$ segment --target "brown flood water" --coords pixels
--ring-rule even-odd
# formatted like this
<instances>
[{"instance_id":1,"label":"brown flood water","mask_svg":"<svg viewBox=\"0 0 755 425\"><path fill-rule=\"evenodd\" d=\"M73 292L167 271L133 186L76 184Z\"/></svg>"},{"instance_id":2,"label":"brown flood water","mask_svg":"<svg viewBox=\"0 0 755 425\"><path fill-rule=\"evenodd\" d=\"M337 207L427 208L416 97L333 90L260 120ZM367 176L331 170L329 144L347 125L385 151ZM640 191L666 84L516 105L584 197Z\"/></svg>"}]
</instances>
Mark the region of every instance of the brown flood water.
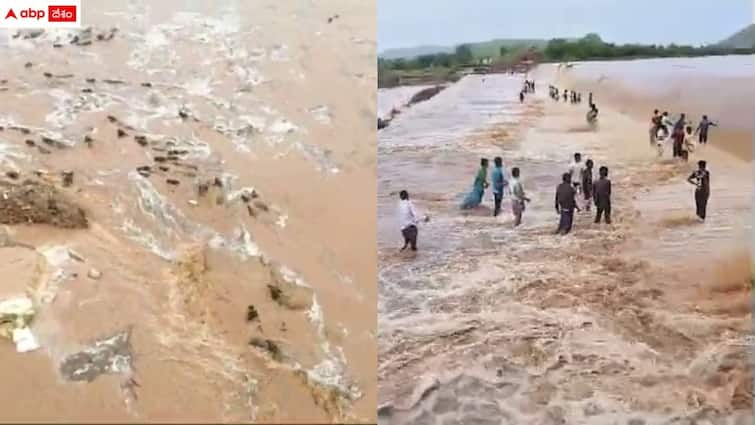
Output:
<instances>
[{"instance_id":1,"label":"brown flood water","mask_svg":"<svg viewBox=\"0 0 755 425\"><path fill-rule=\"evenodd\" d=\"M598 129L592 132L585 123L586 105L558 104L546 96L549 82L564 87L578 82L544 65L533 74L539 91L520 106L517 97L523 77L494 75L466 78L432 99L405 112L379 134L379 235L380 258L379 339L380 423L579 424L660 424L681 423L750 424L752 407L752 371L747 346L751 330L750 292L752 173L749 157L730 154L745 151L725 130L714 134L713 144L693 154L688 165L657 157L648 144L646 120L627 112L625 103L610 101L604 90L593 90L601 110ZM594 225L592 214L578 214L570 237L553 236L558 219L553 210L553 192L575 151L594 160L596 169L607 164L613 184L613 225ZM504 200L504 217L491 218L492 196L487 192L482 209L465 215L457 207L470 188L480 157L503 156L505 168L521 167L523 183L531 198L522 227L513 230L508 198ZM395 219L396 192L407 188L421 214L430 214L431 222L421 225L417 256L397 254L401 242ZM699 158L707 159L713 178L708 220L703 225L694 219L693 189L685 180Z\"/></svg>"},{"instance_id":2,"label":"brown flood water","mask_svg":"<svg viewBox=\"0 0 755 425\"><path fill-rule=\"evenodd\" d=\"M374 232L375 188L375 59L373 2L281 2L135 1L85 2L83 22L93 31L24 32L0 45L0 169L4 186L25 179L59 188L61 200L79 205L87 213L89 228L66 230L42 224L0 226L0 298L25 295L33 299L37 313L30 327L41 348L19 354L12 342L0 339L0 410L3 421L145 421L374 422L376 414L376 265ZM61 172L74 171L73 186L62 188ZM10 210L1 205L2 221L9 221ZM257 312L247 322L248 306Z\"/></svg>"}]
</instances>

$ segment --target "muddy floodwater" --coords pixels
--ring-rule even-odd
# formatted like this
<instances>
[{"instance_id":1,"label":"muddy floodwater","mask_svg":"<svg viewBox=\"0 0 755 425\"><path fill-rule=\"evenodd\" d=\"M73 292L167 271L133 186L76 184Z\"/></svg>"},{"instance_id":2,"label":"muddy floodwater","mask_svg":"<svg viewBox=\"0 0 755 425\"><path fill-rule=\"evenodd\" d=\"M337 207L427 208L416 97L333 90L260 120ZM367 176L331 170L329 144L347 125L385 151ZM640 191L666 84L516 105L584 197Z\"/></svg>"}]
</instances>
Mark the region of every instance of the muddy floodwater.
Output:
<instances>
[{"instance_id":1,"label":"muddy floodwater","mask_svg":"<svg viewBox=\"0 0 755 425\"><path fill-rule=\"evenodd\" d=\"M712 129L710 145L696 149L688 163L673 161L669 147L661 159L649 145L647 131L653 108L667 109L674 115L681 112L673 95L656 91L657 96L642 101L641 91L631 89L645 74L634 74L620 63L604 63L599 72L540 65L529 77L536 80L536 92L519 103L523 75L468 76L434 97L403 112L379 133L378 152L379 340L380 424L680 424L685 423L750 424L752 411L752 370L748 345L751 330L750 292L752 175L746 124L731 119L740 109L752 111L752 99L732 104L726 101L739 86L730 70L711 77L710 68L688 77L694 80L714 79L722 90L702 95L685 111L696 121L702 113L721 119L721 127ZM596 168L607 165L613 185L613 225L593 224L594 212L576 214L573 232L564 238L554 235L558 220L554 207L554 191L575 152L593 160ZM503 156L504 168L520 167L524 188L530 198L521 227L513 229L509 194L504 198L502 216L492 218L492 194L487 191L480 209L463 213L458 206L471 187L481 157ZM429 215L430 221L419 225L418 253L398 253L403 242L396 216L398 191L408 190L420 215ZM706 223L695 220L694 189L686 180L700 158L708 160L712 190ZM585 91L581 105L553 101L548 96L548 84ZM584 121L588 86L600 108L598 128L590 129ZM627 81L621 91L604 89L596 80ZM656 68L663 79L669 64L635 64L639 69ZM631 102L621 97L621 93L631 93ZM377 96L397 96L381 90Z\"/></svg>"},{"instance_id":2,"label":"muddy floodwater","mask_svg":"<svg viewBox=\"0 0 755 425\"><path fill-rule=\"evenodd\" d=\"M82 30L5 30L0 35L0 324L0 418L9 421L234 421L372 422L376 414L376 259L374 230L375 104L374 5L364 1L126 1L84 2ZM344 192L350 193L352 202L342 202Z\"/></svg>"}]
</instances>

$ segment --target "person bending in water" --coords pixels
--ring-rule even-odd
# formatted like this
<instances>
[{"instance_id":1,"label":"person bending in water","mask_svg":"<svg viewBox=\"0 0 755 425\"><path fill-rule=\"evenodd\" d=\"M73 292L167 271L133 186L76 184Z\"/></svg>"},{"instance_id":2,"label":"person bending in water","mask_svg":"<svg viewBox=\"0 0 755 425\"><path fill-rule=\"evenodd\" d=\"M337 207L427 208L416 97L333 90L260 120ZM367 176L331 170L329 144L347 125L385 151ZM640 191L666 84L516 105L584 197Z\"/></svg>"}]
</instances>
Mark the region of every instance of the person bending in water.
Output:
<instances>
[{"instance_id":1,"label":"person bending in water","mask_svg":"<svg viewBox=\"0 0 755 425\"><path fill-rule=\"evenodd\" d=\"M599 170L599 179L594 184L594 200L596 207L596 214L595 223L599 223L604 215L606 224L611 224L611 182L608 178L608 168L602 165Z\"/></svg>"},{"instance_id":2,"label":"person bending in water","mask_svg":"<svg viewBox=\"0 0 755 425\"><path fill-rule=\"evenodd\" d=\"M571 177L570 173L564 173L562 177L562 182L557 188L555 198L555 208L560 217L558 228L556 234L565 235L571 231L575 209L580 211L575 199L576 191L571 182Z\"/></svg>"},{"instance_id":3,"label":"person bending in water","mask_svg":"<svg viewBox=\"0 0 755 425\"><path fill-rule=\"evenodd\" d=\"M400 199L398 207L398 214L400 222L402 235L404 239L404 244L400 251L403 251L410 246L412 251L417 251L417 244L418 230L417 226L419 221L418 216L411 201L409 199L409 195L406 190L402 190L399 195Z\"/></svg>"},{"instance_id":4,"label":"person bending in water","mask_svg":"<svg viewBox=\"0 0 755 425\"><path fill-rule=\"evenodd\" d=\"M591 210L591 206L593 193L593 167L594 163L591 159L587 159L585 163L585 168L582 169L581 174L581 181L582 179L581 187L585 202L585 210L589 212Z\"/></svg>"},{"instance_id":5,"label":"person bending in water","mask_svg":"<svg viewBox=\"0 0 755 425\"><path fill-rule=\"evenodd\" d=\"M698 138L699 144L703 145L707 144L708 138L708 131L711 126L717 127L718 125L708 119L707 115L703 115L702 118L695 131L695 134L698 134Z\"/></svg>"},{"instance_id":6,"label":"person bending in water","mask_svg":"<svg viewBox=\"0 0 755 425\"><path fill-rule=\"evenodd\" d=\"M503 167L502 158L497 156L494 160L494 167L491 173L491 180L493 185L494 205L493 217L497 216L500 212L505 187L508 183L505 178L505 171Z\"/></svg>"},{"instance_id":7,"label":"person bending in water","mask_svg":"<svg viewBox=\"0 0 755 425\"><path fill-rule=\"evenodd\" d=\"M710 174L706 167L707 166L706 161L702 160L698 162L698 169L688 177L688 182L696 186L694 197L696 205L696 214L701 221L706 221L707 204L710 194Z\"/></svg>"},{"instance_id":8,"label":"person bending in water","mask_svg":"<svg viewBox=\"0 0 755 425\"><path fill-rule=\"evenodd\" d=\"M489 185L487 181L487 177L488 159L484 158L481 161L481 165L474 182L472 191L467 196L464 200L461 206L462 209L471 209L479 206L482 201L484 195L484 191Z\"/></svg>"},{"instance_id":9,"label":"person bending in water","mask_svg":"<svg viewBox=\"0 0 755 425\"><path fill-rule=\"evenodd\" d=\"M512 170L512 176L510 184L512 196L512 212L514 216L514 226L516 227L520 225L522 220L522 215L525 209L525 203L529 203L530 199L526 195L520 179L520 171L518 167L514 167Z\"/></svg>"},{"instance_id":10,"label":"person bending in water","mask_svg":"<svg viewBox=\"0 0 755 425\"><path fill-rule=\"evenodd\" d=\"M593 127L596 125L598 113L598 109L596 105L594 103L590 105L590 109L587 114L586 117L588 124L589 124Z\"/></svg>"}]
</instances>

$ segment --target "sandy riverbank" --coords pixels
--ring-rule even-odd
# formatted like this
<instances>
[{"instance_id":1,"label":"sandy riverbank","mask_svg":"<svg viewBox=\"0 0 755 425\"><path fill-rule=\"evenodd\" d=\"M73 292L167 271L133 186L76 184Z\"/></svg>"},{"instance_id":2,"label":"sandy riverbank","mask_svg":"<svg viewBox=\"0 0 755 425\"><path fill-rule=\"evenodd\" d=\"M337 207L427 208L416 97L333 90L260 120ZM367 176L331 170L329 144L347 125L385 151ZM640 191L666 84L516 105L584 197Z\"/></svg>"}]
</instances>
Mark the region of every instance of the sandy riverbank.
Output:
<instances>
[{"instance_id":1,"label":"sandy riverbank","mask_svg":"<svg viewBox=\"0 0 755 425\"><path fill-rule=\"evenodd\" d=\"M369 183L375 179L375 88L374 3L336 1L321 3L229 2L222 4L178 0L159 3L135 1L85 5L84 18L92 32L25 32L9 39L0 68L0 168L4 184L15 185L28 178L41 188L53 187L86 213L87 227L68 230L44 224L18 225L14 217L0 217L8 225L0 228L0 275L14 286L5 295L29 295L38 312L30 328L41 346L37 351L17 353L12 342L0 339L0 387L8 395L0 406L3 419L14 421L374 421L376 401L375 236L362 229L374 229L375 194ZM73 184L65 188L60 175L72 170ZM357 202L340 203L344 190L356 195ZM52 206L44 214L59 214Z\"/></svg>"},{"instance_id":2,"label":"sandy riverbank","mask_svg":"<svg viewBox=\"0 0 755 425\"><path fill-rule=\"evenodd\" d=\"M601 107L600 131L587 131L582 107L552 102L543 91L520 107L514 99L520 83L488 76L484 90L481 82L468 78L416 110L396 123L380 137L379 194L382 206L380 234L380 401L389 405L379 420L385 424L462 422L528 424L672 423L675 418L706 418L713 423L748 423L751 413L751 366L745 340L751 332L749 301L752 171L748 162L712 148L696 154L710 160L714 190L708 223L695 223L692 190L684 180L694 165L655 160L646 142L646 123L607 104ZM614 187L614 226L594 226L591 215L579 215L572 236L554 237L553 190L575 150L610 168ZM521 228L512 231L510 216L493 220L487 211L463 216L457 205L470 184L480 156L503 155L506 167L521 166L525 186L533 199ZM420 252L413 259L396 254L389 209L399 185L410 189L419 208L433 217L420 231ZM421 142L445 129L422 133L434 109L442 114L450 103L457 106L455 114L486 114L494 122L434 148ZM537 75L539 87L547 87L549 76ZM412 147L392 145L398 140L412 140ZM497 100L509 93L510 102Z\"/></svg>"}]
</instances>

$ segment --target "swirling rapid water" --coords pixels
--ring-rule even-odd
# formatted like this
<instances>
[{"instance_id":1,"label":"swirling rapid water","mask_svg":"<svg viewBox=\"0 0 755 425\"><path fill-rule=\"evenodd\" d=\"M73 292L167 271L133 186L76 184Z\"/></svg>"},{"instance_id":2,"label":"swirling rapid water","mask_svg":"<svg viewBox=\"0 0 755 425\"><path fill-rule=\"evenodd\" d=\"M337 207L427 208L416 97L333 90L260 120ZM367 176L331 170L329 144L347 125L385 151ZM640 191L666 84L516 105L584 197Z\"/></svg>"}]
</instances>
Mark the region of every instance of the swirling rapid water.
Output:
<instances>
[{"instance_id":1,"label":"swirling rapid water","mask_svg":"<svg viewBox=\"0 0 755 425\"><path fill-rule=\"evenodd\" d=\"M328 2L160 1L84 2L82 30L16 31L0 34L0 160L2 189L27 179L81 207L89 219L86 229L64 230L42 225L0 226L0 274L11 283L0 288L0 297L28 294L35 302L36 315L30 329L40 348L19 354L12 343L1 342L0 388L7 394L1 406L3 420L31 421L372 421L375 416L375 240L367 236L355 243L351 236L364 227L374 228L374 193L364 188L374 177L374 51L371 3L335 0ZM344 190L360 194L359 201L334 209Z\"/></svg>"}]
</instances>

